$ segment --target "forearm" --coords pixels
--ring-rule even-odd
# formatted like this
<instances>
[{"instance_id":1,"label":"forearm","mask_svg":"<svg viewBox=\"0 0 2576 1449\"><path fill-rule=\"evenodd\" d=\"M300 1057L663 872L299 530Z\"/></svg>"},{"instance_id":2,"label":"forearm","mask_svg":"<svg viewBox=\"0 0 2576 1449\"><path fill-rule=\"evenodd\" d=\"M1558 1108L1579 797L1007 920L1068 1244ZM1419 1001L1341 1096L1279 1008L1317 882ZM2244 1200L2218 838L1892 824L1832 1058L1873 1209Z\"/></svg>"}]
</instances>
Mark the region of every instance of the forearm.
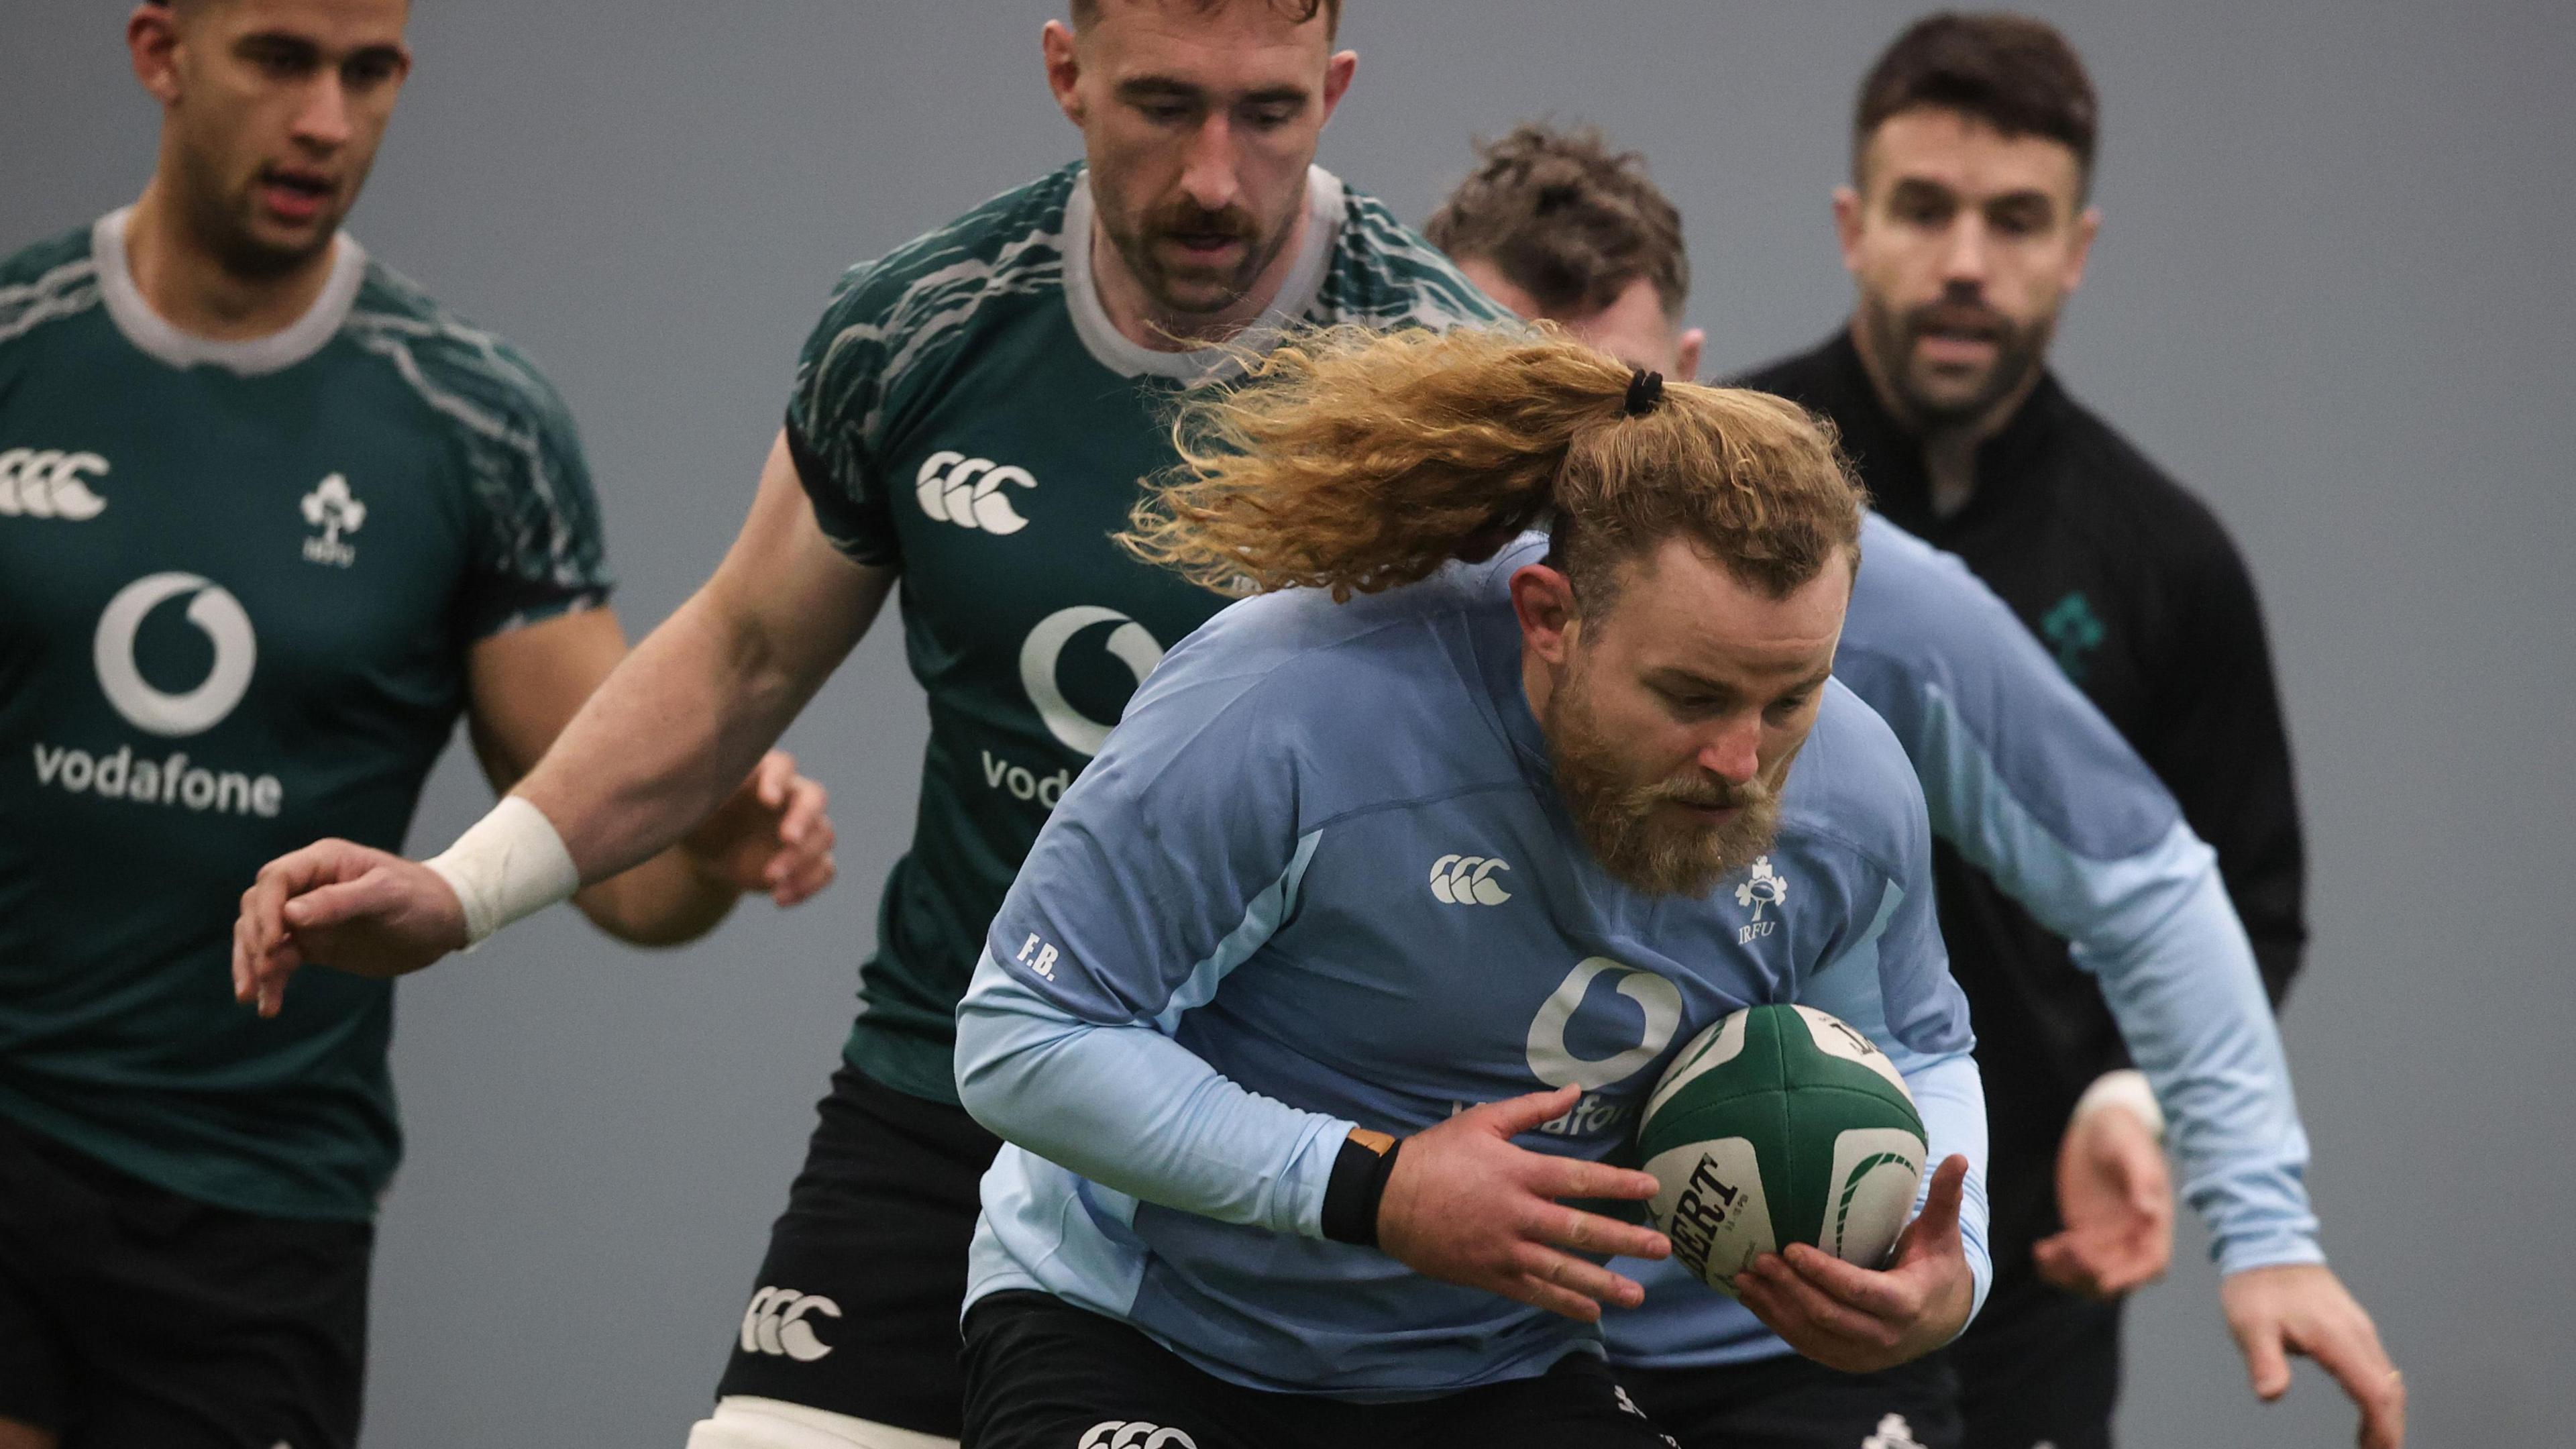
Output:
<instances>
[{"instance_id":1,"label":"forearm","mask_svg":"<svg viewBox=\"0 0 2576 1449\"><path fill-rule=\"evenodd\" d=\"M755 628L728 618L718 584L710 583L636 647L588 700L514 792L539 807L561 837L586 885L602 882L664 852L729 796L821 681L797 679Z\"/></svg>"},{"instance_id":2,"label":"forearm","mask_svg":"<svg viewBox=\"0 0 2576 1449\"><path fill-rule=\"evenodd\" d=\"M1939 1057L1907 1056L1896 1058L1926 1129L1928 1170L1955 1154L1967 1158L1969 1166L1960 1209L1960 1236L1975 1284L1970 1321L1985 1302L1992 1284L1993 1272L1988 1236L1990 1216L1987 1191L1988 1131L1981 1077L1970 1054L1958 1053ZM1931 1173L1927 1170L1923 1192L1928 1193ZM1918 1193L1917 1212L1923 1207L1923 1196Z\"/></svg>"},{"instance_id":3,"label":"forearm","mask_svg":"<svg viewBox=\"0 0 2576 1449\"><path fill-rule=\"evenodd\" d=\"M1247 1090L1150 1025L1104 1026L1077 1021L1013 981L987 952L958 1015L957 1078L961 1102L978 1121L1010 1142L1109 1188L1158 1205L1283 1233L1321 1237L1323 1197L1333 1163L1354 1124L1296 1108Z\"/></svg>"},{"instance_id":4,"label":"forearm","mask_svg":"<svg viewBox=\"0 0 2576 1449\"><path fill-rule=\"evenodd\" d=\"M709 870L683 846L674 846L630 869L586 887L573 898L575 904L599 929L629 944L650 947L674 946L698 939L719 925L738 902L743 891Z\"/></svg>"},{"instance_id":5,"label":"forearm","mask_svg":"<svg viewBox=\"0 0 2576 1449\"><path fill-rule=\"evenodd\" d=\"M2078 960L2097 975L2133 1060L2146 1075L2164 1115L2183 1196L2209 1224L2222 1271L2322 1259L2303 1179L2307 1153L2282 1044L2252 952L2214 867L2186 870L2171 864L2143 877L2129 908L2148 917L2120 950L2079 948ZM2205 863L2208 851L2184 834L2191 852Z\"/></svg>"}]
</instances>

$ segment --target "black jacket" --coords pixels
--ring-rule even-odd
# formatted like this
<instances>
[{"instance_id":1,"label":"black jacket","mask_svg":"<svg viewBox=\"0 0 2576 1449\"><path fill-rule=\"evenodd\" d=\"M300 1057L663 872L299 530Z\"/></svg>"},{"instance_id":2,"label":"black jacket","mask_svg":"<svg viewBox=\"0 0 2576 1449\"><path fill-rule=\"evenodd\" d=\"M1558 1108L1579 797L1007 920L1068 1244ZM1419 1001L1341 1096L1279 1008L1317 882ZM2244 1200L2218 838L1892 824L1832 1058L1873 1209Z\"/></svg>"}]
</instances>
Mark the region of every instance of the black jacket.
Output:
<instances>
[{"instance_id":1,"label":"black jacket","mask_svg":"<svg viewBox=\"0 0 2576 1449\"><path fill-rule=\"evenodd\" d=\"M2013 609L2175 795L2191 827L2212 846L2276 1007L2301 964L2305 941L2303 851L2288 747L2257 599L2243 561L2211 512L2048 376L1977 456L1975 491L1951 518L1935 518L1919 445L1883 406L1847 332L1810 352L1765 366L1737 381L1796 401L1833 419L1879 510L1891 521L1958 555ZM2041 1289L2028 1249L2059 1226L2054 1193L2055 1151L2077 1095L2098 1074L2127 1062L2098 986L2071 964L2065 941L2044 930L1984 876L1941 845L1936 858L1941 920L1954 971L1971 1002L1993 1136L1989 1183L1996 1285L1985 1318L2000 1319Z\"/></svg>"}]
</instances>

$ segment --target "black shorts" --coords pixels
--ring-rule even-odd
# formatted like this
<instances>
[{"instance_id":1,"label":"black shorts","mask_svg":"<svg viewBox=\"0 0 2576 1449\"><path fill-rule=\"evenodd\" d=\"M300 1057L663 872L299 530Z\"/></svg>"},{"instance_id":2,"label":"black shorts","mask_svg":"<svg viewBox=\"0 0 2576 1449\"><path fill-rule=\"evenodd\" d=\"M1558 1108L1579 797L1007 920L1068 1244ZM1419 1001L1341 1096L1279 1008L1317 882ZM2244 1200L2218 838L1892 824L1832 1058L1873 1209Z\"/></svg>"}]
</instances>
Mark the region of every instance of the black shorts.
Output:
<instances>
[{"instance_id":1,"label":"black shorts","mask_svg":"<svg viewBox=\"0 0 2576 1449\"><path fill-rule=\"evenodd\" d=\"M0 1417L46 1430L83 1449L348 1449L358 1437L373 1226L273 1219L202 1204L131 1177L34 1131L0 1119Z\"/></svg>"},{"instance_id":2,"label":"black shorts","mask_svg":"<svg viewBox=\"0 0 2576 1449\"><path fill-rule=\"evenodd\" d=\"M1670 1449L1671 1443L1625 1399L1601 1359L1571 1353L1543 1375L1424 1400L1377 1404L1250 1389L1209 1375L1125 1324L1035 1292L1002 1292L978 1300L966 1318L966 1449L1429 1449Z\"/></svg>"},{"instance_id":3,"label":"black shorts","mask_svg":"<svg viewBox=\"0 0 2576 1449\"><path fill-rule=\"evenodd\" d=\"M2121 1304L2093 1302L2039 1284L2001 1307L1991 1302L1966 1335L1945 1352L1959 1380L1966 1449L2029 1449L2045 1443L2056 1449L2109 1449L2121 1374Z\"/></svg>"},{"instance_id":4,"label":"black shorts","mask_svg":"<svg viewBox=\"0 0 2576 1449\"><path fill-rule=\"evenodd\" d=\"M965 1293L968 1250L979 1212L979 1183L1001 1144L958 1106L928 1101L883 1085L844 1064L818 1107L819 1121L740 1322L717 1396L745 1395L776 1399L923 1433L954 1437L960 1432L963 1391L958 1324Z\"/></svg>"},{"instance_id":5,"label":"black shorts","mask_svg":"<svg viewBox=\"0 0 2576 1449\"><path fill-rule=\"evenodd\" d=\"M1616 1376L1640 1408L1687 1449L1962 1449L1963 1431L1956 1379L1944 1355L1936 1354L1882 1373L1861 1375L1839 1372L1793 1353L1740 1364L1688 1369L1619 1369Z\"/></svg>"}]
</instances>

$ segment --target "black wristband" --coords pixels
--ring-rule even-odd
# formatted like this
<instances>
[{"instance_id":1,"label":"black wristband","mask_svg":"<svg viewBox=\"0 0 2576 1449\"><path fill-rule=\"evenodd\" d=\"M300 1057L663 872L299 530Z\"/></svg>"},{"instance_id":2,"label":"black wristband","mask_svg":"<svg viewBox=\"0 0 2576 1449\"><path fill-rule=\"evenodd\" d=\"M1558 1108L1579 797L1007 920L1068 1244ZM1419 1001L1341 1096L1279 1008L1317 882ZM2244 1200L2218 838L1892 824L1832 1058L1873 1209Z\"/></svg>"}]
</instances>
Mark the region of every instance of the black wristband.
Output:
<instances>
[{"instance_id":1,"label":"black wristband","mask_svg":"<svg viewBox=\"0 0 2576 1449\"><path fill-rule=\"evenodd\" d=\"M1322 1235L1329 1240L1374 1248L1378 1242L1378 1212L1402 1140L1394 1142L1381 1154L1355 1139L1345 1137L1330 1174L1321 1213Z\"/></svg>"}]
</instances>

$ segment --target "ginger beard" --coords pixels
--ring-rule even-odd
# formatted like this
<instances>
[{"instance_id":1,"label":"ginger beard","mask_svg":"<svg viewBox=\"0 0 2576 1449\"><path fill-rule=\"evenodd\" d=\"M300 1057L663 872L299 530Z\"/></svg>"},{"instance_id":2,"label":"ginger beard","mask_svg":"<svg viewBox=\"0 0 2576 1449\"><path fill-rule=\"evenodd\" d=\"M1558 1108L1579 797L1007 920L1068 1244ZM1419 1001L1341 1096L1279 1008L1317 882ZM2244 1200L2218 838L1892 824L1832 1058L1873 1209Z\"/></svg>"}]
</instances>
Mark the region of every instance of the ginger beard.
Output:
<instances>
[{"instance_id":1,"label":"ginger beard","mask_svg":"<svg viewBox=\"0 0 2576 1449\"><path fill-rule=\"evenodd\" d=\"M1751 780L1737 784L1690 764L1674 775L1655 777L1622 749L1596 719L1588 651L1578 647L1548 701L1543 725L1557 786L1585 843L1608 874L1642 893L1695 898L1706 895L1721 879L1747 867L1772 847L1779 823L1781 787L1799 750L1792 748ZM1713 823L1679 807L1734 808L1735 814Z\"/></svg>"}]
</instances>

